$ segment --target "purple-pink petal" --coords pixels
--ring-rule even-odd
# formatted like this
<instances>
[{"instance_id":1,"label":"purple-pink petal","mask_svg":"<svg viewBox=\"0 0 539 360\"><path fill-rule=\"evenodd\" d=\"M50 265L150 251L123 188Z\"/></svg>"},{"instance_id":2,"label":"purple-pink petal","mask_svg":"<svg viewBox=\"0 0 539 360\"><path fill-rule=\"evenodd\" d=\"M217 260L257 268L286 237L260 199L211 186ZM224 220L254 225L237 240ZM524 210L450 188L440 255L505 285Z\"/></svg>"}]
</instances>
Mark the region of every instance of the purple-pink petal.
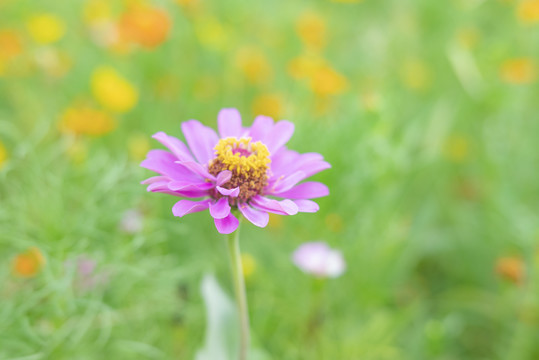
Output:
<instances>
[{"instance_id":1,"label":"purple-pink petal","mask_svg":"<svg viewBox=\"0 0 539 360\"><path fill-rule=\"evenodd\" d=\"M216 202L210 204L209 208L210 214L213 218L217 219L221 219L226 217L230 214L231 208L229 204L228 199L227 197L223 197Z\"/></svg>"},{"instance_id":2,"label":"purple-pink petal","mask_svg":"<svg viewBox=\"0 0 539 360\"><path fill-rule=\"evenodd\" d=\"M201 124L198 120L191 120L186 122L182 123L182 130L191 151L199 163L203 164L207 164L210 160L214 158L214 148L219 139L214 130Z\"/></svg>"},{"instance_id":3,"label":"purple-pink petal","mask_svg":"<svg viewBox=\"0 0 539 360\"><path fill-rule=\"evenodd\" d=\"M148 158L143 161L140 166L148 169L158 173L177 180L194 181L199 180L199 175L196 174L191 170L179 165L174 162L170 161L161 153L164 156L160 157L156 157L158 153L152 153L152 158ZM162 149L163 153L168 153L163 150ZM173 157L169 152L168 154Z\"/></svg>"},{"instance_id":4,"label":"purple-pink petal","mask_svg":"<svg viewBox=\"0 0 539 360\"><path fill-rule=\"evenodd\" d=\"M299 212L313 213L318 211L319 210L319 206L316 202L309 200L305 199L302 199L298 200L294 200L293 202L297 205Z\"/></svg>"},{"instance_id":5,"label":"purple-pink petal","mask_svg":"<svg viewBox=\"0 0 539 360\"><path fill-rule=\"evenodd\" d=\"M159 132L151 136L160 142L170 150L177 158L177 160L188 161L194 161L194 160L186 145L180 140L172 136L170 136L163 132Z\"/></svg>"},{"instance_id":6,"label":"purple-pink petal","mask_svg":"<svg viewBox=\"0 0 539 360\"><path fill-rule=\"evenodd\" d=\"M274 199L270 199L259 195L257 195L250 200L250 204L257 209L282 215L294 215L298 213L298 206L291 200L287 199L280 201Z\"/></svg>"},{"instance_id":7,"label":"purple-pink petal","mask_svg":"<svg viewBox=\"0 0 539 360\"><path fill-rule=\"evenodd\" d=\"M280 149L284 145L288 142L293 134L294 130L294 124L288 121L284 120L276 123L271 132L265 138L264 142L270 152L270 153L274 153Z\"/></svg>"},{"instance_id":8,"label":"purple-pink petal","mask_svg":"<svg viewBox=\"0 0 539 360\"><path fill-rule=\"evenodd\" d=\"M267 116L257 116L254 121L249 131L249 135L253 141L261 141L264 143L266 136L270 133L274 126L273 119Z\"/></svg>"},{"instance_id":9,"label":"purple-pink petal","mask_svg":"<svg viewBox=\"0 0 539 360\"><path fill-rule=\"evenodd\" d=\"M239 197L238 196L240 192L240 188L238 187L236 187L232 189L227 189L220 186L216 186L216 188L219 192L220 193L225 196L235 197Z\"/></svg>"},{"instance_id":10,"label":"purple-pink petal","mask_svg":"<svg viewBox=\"0 0 539 360\"><path fill-rule=\"evenodd\" d=\"M169 178L165 176L153 176L155 177L151 177L141 182L141 184L152 184L156 182L169 181Z\"/></svg>"},{"instance_id":11,"label":"purple-pink petal","mask_svg":"<svg viewBox=\"0 0 539 360\"><path fill-rule=\"evenodd\" d=\"M241 116L238 110L233 108L224 108L219 112L218 117L218 126L219 134L221 138L232 137L240 138L243 133Z\"/></svg>"},{"instance_id":12,"label":"purple-pink petal","mask_svg":"<svg viewBox=\"0 0 539 360\"><path fill-rule=\"evenodd\" d=\"M170 190L177 191L185 191L202 190L206 190L206 191L211 189L215 186L214 185L208 182L202 182L196 183L181 181L171 181L168 183L168 187Z\"/></svg>"},{"instance_id":13,"label":"purple-pink petal","mask_svg":"<svg viewBox=\"0 0 539 360\"><path fill-rule=\"evenodd\" d=\"M190 213L199 212L207 209L210 205L211 201L210 199L205 199L207 200L198 201L180 200L173 206L172 211L173 215L176 216L181 217L185 215Z\"/></svg>"},{"instance_id":14,"label":"purple-pink petal","mask_svg":"<svg viewBox=\"0 0 539 360\"><path fill-rule=\"evenodd\" d=\"M287 191L279 193L267 192L271 195L275 195L279 197L293 199L305 199L316 198L325 196L329 195L329 190L327 186L321 183L317 182L306 182L298 185Z\"/></svg>"},{"instance_id":15,"label":"purple-pink petal","mask_svg":"<svg viewBox=\"0 0 539 360\"><path fill-rule=\"evenodd\" d=\"M205 166L202 165L196 162L188 161L177 161L174 163L181 165L186 168L204 178L207 179L215 180L215 177L209 173Z\"/></svg>"},{"instance_id":16,"label":"purple-pink petal","mask_svg":"<svg viewBox=\"0 0 539 360\"><path fill-rule=\"evenodd\" d=\"M297 183L305 178L305 173L301 171L298 171L288 176L281 179L281 178L276 179L276 181L269 187L271 187L271 191L275 193L278 193L286 191L290 189L297 184Z\"/></svg>"},{"instance_id":17,"label":"purple-pink petal","mask_svg":"<svg viewBox=\"0 0 539 360\"><path fill-rule=\"evenodd\" d=\"M219 233L224 234L229 234L235 231L239 225L239 221L231 212L227 217L220 219L214 219L214 222L217 229Z\"/></svg>"},{"instance_id":18,"label":"purple-pink petal","mask_svg":"<svg viewBox=\"0 0 539 360\"><path fill-rule=\"evenodd\" d=\"M267 212L254 209L246 204L243 203L238 205L238 208L245 218L255 225L259 227L266 227L269 221L269 215Z\"/></svg>"},{"instance_id":19,"label":"purple-pink petal","mask_svg":"<svg viewBox=\"0 0 539 360\"><path fill-rule=\"evenodd\" d=\"M216 180L216 185L221 186L224 184L225 184L231 179L232 173L230 170L223 170L217 175Z\"/></svg>"}]
</instances>

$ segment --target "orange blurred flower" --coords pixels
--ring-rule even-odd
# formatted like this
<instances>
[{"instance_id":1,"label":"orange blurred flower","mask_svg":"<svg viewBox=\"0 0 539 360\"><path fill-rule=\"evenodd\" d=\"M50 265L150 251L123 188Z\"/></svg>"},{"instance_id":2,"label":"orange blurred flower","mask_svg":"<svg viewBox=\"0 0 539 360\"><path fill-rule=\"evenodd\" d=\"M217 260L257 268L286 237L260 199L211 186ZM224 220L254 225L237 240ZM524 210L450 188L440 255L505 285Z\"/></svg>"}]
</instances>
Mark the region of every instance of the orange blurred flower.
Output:
<instances>
[{"instance_id":1,"label":"orange blurred flower","mask_svg":"<svg viewBox=\"0 0 539 360\"><path fill-rule=\"evenodd\" d=\"M296 24L296 30L303 44L309 48L319 50L325 46L326 42L326 23L324 18L320 15L311 11L307 11L300 15Z\"/></svg>"},{"instance_id":2,"label":"orange blurred flower","mask_svg":"<svg viewBox=\"0 0 539 360\"><path fill-rule=\"evenodd\" d=\"M59 127L62 132L78 135L88 135L97 136L106 134L112 131L116 126L115 120L105 112L99 110L87 105L76 105L66 109L62 115L60 120Z\"/></svg>"},{"instance_id":3,"label":"orange blurred flower","mask_svg":"<svg viewBox=\"0 0 539 360\"><path fill-rule=\"evenodd\" d=\"M528 0L520 2L517 8L517 17L519 21L525 24L530 24L534 23L539 22L539 0Z\"/></svg>"},{"instance_id":4,"label":"orange blurred flower","mask_svg":"<svg viewBox=\"0 0 539 360\"><path fill-rule=\"evenodd\" d=\"M171 20L168 14L161 9L148 6L149 5L137 5L129 9L121 18L119 24L119 31L122 37L128 41L135 43L148 48L154 48L165 41L170 31L171 25Z\"/></svg>"},{"instance_id":5,"label":"orange blurred flower","mask_svg":"<svg viewBox=\"0 0 539 360\"><path fill-rule=\"evenodd\" d=\"M33 277L38 274L46 262L44 257L40 250L36 247L31 247L26 251L17 255L13 260L12 265L12 270L14 274L23 277Z\"/></svg>"},{"instance_id":6,"label":"orange blurred flower","mask_svg":"<svg viewBox=\"0 0 539 360\"><path fill-rule=\"evenodd\" d=\"M281 117L283 112L283 99L281 95L277 94L263 94L256 97L253 102L252 108L254 115L265 115L277 119Z\"/></svg>"},{"instance_id":7,"label":"orange blurred flower","mask_svg":"<svg viewBox=\"0 0 539 360\"><path fill-rule=\"evenodd\" d=\"M101 105L109 110L120 113L126 112L132 109L138 101L138 92L134 86L126 79L117 72L114 68L106 66L102 66L97 68L92 75L91 82L92 93L96 99Z\"/></svg>"},{"instance_id":8,"label":"orange blurred flower","mask_svg":"<svg viewBox=\"0 0 539 360\"><path fill-rule=\"evenodd\" d=\"M271 74L271 68L264 54L258 48L244 47L237 52L235 60L237 66L243 73L249 82L253 84L259 84L267 82Z\"/></svg>"},{"instance_id":9,"label":"orange blurred flower","mask_svg":"<svg viewBox=\"0 0 539 360\"><path fill-rule=\"evenodd\" d=\"M501 70L501 78L506 82L512 84L527 84L532 82L535 80L537 73L536 67L534 63L530 58L523 57L521 58L516 58L505 61L502 65Z\"/></svg>"},{"instance_id":10,"label":"orange blurred flower","mask_svg":"<svg viewBox=\"0 0 539 360\"><path fill-rule=\"evenodd\" d=\"M2 29L0 32L0 58L7 60L9 60L14 57L22 53L22 41L20 36L15 30L7 29Z\"/></svg>"},{"instance_id":11,"label":"orange blurred flower","mask_svg":"<svg viewBox=\"0 0 539 360\"><path fill-rule=\"evenodd\" d=\"M515 284L522 284L525 278L525 265L523 261L520 257L513 256L511 257L502 257L497 260L495 269L497 274L502 278L509 281L513 282Z\"/></svg>"}]
</instances>

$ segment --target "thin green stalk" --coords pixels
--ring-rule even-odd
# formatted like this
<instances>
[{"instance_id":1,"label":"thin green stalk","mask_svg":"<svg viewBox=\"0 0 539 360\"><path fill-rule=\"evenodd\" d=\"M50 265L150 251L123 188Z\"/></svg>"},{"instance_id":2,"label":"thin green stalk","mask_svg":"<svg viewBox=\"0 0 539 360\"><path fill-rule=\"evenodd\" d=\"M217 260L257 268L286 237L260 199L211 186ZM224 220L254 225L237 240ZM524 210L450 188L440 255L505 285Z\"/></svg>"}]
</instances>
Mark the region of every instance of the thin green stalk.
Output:
<instances>
[{"instance_id":1,"label":"thin green stalk","mask_svg":"<svg viewBox=\"0 0 539 360\"><path fill-rule=\"evenodd\" d=\"M246 360L249 346L249 325L247 301L241 257L239 242L239 228L227 238L227 243L230 256L232 271L235 294L238 309L240 325L240 337L239 360Z\"/></svg>"}]
</instances>

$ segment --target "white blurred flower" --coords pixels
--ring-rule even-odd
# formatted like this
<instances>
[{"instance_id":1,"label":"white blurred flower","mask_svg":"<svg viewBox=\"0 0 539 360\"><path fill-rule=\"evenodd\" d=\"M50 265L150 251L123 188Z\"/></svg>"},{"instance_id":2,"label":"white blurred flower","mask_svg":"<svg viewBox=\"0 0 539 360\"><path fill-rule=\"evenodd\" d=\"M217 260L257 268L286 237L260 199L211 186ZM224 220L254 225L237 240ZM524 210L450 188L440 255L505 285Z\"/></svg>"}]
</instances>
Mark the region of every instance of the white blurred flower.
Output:
<instances>
[{"instance_id":1,"label":"white blurred flower","mask_svg":"<svg viewBox=\"0 0 539 360\"><path fill-rule=\"evenodd\" d=\"M299 246L294 253L292 259L295 265L304 272L319 277L327 277L334 278L338 277L344 273L346 266L345 261L340 251L332 249L324 242L308 242Z\"/></svg>"},{"instance_id":2,"label":"white blurred flower","mask_svg":"<svg viewBox=\"0 0 539 360\"><path fill-rule=\"evenodd\" d=\"M128 234L135 234L143 230L143 222L144 218L142 212L136 209L131 209L126 211L125 211L123 215L119 226L122 231Z\"/></svg>"}]
</instances>

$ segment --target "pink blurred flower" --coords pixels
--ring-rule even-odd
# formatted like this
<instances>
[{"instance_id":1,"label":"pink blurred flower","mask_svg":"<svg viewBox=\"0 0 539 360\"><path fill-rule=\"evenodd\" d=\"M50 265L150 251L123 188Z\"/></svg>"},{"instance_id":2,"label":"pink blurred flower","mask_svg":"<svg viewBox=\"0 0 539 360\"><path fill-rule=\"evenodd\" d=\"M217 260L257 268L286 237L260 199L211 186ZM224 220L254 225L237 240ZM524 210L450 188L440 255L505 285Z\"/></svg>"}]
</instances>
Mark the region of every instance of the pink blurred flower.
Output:
<instances>
[{"instance_id":1,"label":"pink blurred flower","mask_svg":"<svg viewBox=\"0 0 539 360\"><path fill-rule=\"evenodd\" d=\"M326 277L334 278L338 277L344 273L346 266L345 261L340 251L331 249L325 242L308 242L299 246L293 254L292 261L293 259L294 264L304 272L321 278Z\"/></svg>"},{"instance_id":2,"label":"pink blurred flower","mask_svg":"<svg viewBox=\"0 0 539 360\"><path fill-rule=\"evenodd\" d=\"M144 225L143 221L144 219L143 215L141 211L137 209L131 209L124 212L121 220L119 226L121 230L125 233L130 234L134 234L138 233L142 231Z\"/></svg>"},{"instance_id":3,"label":"pink blurred flower","mask_svg":"<svg viewBox=\"0 0 539 360\"><path fill-rule=\"evenodd\" d=\"M159 192L181 197L194 198L203 198L195 200L180 200L173 206L172 211L175 216L181 217L187 214L208 209L218 231L223 234L229 234L237 229L239 222L231 210L237 209L248 220L256 226L265 227L268 223L270 213L282 215L294 215L300 212L317 212L320 206L310 199L329 195L329 190L324 184L317 182L299 182L325 169L330 168L330 164L324 161L322 155L315 153L300 154L287 149L285 145L294 133L294 125L288 121L281 121L274 123L272 118L265 116L256 117L251 127L243 127L239 112L235 109L222 109L218 115L218 123L219 135L212 129L195 120L184 122L181 127L189 148L180 140L161 132L152 136L170 150L151 150L141 166L160 174L146 180L142 184L148 184L148 191Z\"/></svg>"},{"instance_id":4,"label":"pink blurred flower","mask_svg":"<svg viewBox=\"0 0 539 360\"><path fill-rule=\"evenodd\" d=\"M75 260L69 260L65 262L65 268L74 270L75 274L74 283L75 288L82 293L94 290L98 286L106 285L109 281L108 273L96 271L96 262L92 259L84 256L80 256Z\"/></svg>"}]
</instances>

